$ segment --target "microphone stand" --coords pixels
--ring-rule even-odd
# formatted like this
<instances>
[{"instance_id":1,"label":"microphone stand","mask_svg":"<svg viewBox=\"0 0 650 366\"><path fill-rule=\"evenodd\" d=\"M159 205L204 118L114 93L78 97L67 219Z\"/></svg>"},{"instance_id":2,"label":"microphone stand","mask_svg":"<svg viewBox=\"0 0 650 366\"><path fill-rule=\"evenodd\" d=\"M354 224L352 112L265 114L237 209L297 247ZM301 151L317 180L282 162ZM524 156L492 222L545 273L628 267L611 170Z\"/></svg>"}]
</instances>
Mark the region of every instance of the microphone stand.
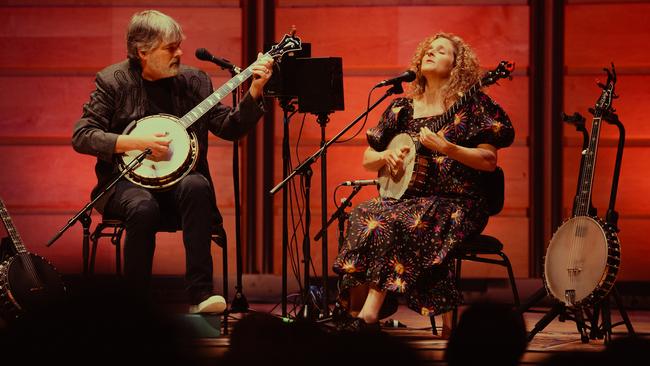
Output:
<instances>
[{"instance_id":1,"label":"microphone stand","mask_svg":"<svg viewBox=\"0 0 650 366\"><path fill-rule=\"evenodd\" d=\"M239 159L239 142L235 139L233 143L233 163L232 161L233 171L234 201L235 213L235 232L236 254L236 284L235 288L236 292L230 308L230 313L245 313L249 311L249 304L243 292L242 277L242 251L240 233L241 229L240 210L240 194ZM241 88L237 88L232 92L233 108L237 108L238 98L238 92ZM235 71L240 68L233 67L228 69L233 77L239 72ZM227 288L224 290L226 298L228 297Z\"/></svg>"},{"instance_id":2,"label":"microphone stand","mask_svg":"<svg viewBox=\"0 0 650 366\"><path fill-rule=\"evenodd\" d=\"M288 292L287 281L288 277L287 260L287 255L289 243L288 232L288 204L289 190L284 188L282 198L282 282L281 307L282 317L287 317L287 300ZM291 118L297 111L292 101L293 97L280 97L279 103L283 111L283 128L282 153L283 175L289 174L290 168L289 122Z\"/></svg>"},{"instance_id":3,"label":"microphone stand","mask_svg":"<svg viewBox=\"0 0 650 366\"><path fill-rule=\"evenodd\" d=\"M342 245L344 233L344 223L347 218L347 214L345 214L345 210L352 205L351 200L361 189L364 186L358 185L354 185L351 194L346 198L342 200L341 204L338 208L332 215L326 223L326 225L315 235L314 240L318 241L322 235L326 232L328 227L337 219L339 219L339 250Z\"/></svg>"},{"instance_id":4,"label":"microphone stand","mask_svg":"<svg viewBox=\"0 0 650 366\"><path fill-rule=\"evenodd\" d=\"M147 155L151 154L152 150L148 148L143 151L122 169L121 173L115 176L111 182L93 199L87 204L70 219L65 226L58 231L53 238L49 240L46 246L49 247L54 244L54 242L60 238L65 231L78 221L81 221L83 229L82 256L83 264L83 275L87 277L89 269L89 243L91 219L90 215L92 209L98 200L106 194L119 180L138 166L140 165Z\"/></svg>"},{"instance_id":5,"label":"microphone stand","mask_svg":"<svg viewBox=\"0 0 650 366\"><path fill-rule=\"evenodd\" d=\"M378 105L391 95L403 93L403 89L401 83L396 83L386 91L384 95L330 140L323 144L320 149L306 159L296 168L281 182L269 191L274 195L279 190L283 188L295 175L300 174L305 181L305 232L303 240L303 246L304 282L301 296L303 303L303 308L300 313L303 318L310 319L313 315L309 303L309 266L311 262L310 245L310 234L309 234L311 218L310 205L311 177L313 173L311 166L326 150L328 147L334 143L344 134ZM282 297L283 307L285 307L286 297Z\"/></svg>"},{"instance_id":6,"label":"microphone stand","mask_svg":"<svg viewBox=\"0 0 650 366\"><path fill-rule=\"evenodd\" d=\"M326 227L328 226L327 221L327 152L324 150L321 157L321 226L325 229L318 233L322 235L321 247L322 277L322 289L321 318L329 317L330 313L328 305L328 274L329 270L328 261L328 237ZM321 137L320 146L324 145L326 141L326 125L329 120L328 113L319 113L317 119L321 132Z\"/></svg>"}]
</instances>

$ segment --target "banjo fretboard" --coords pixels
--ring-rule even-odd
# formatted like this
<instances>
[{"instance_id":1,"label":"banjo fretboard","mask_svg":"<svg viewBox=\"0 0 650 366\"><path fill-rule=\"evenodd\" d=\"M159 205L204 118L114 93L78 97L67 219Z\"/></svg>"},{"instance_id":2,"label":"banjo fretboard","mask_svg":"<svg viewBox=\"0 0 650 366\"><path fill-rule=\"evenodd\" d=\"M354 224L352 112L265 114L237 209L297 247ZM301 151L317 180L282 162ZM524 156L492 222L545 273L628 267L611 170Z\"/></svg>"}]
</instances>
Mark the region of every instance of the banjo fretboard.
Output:
<instances>
[{"instance_id":1,"label":"banjo fretboard","mask_svg":"<svg viewBox=\"0 0 650 366\"><path fill-rule=\"evenodd\" d=\"M252 75L252 65L232 78L199 104L182 117L180 119L181 124L187 129L206 113L245 81Z\"/></svg>"}]
</instances>

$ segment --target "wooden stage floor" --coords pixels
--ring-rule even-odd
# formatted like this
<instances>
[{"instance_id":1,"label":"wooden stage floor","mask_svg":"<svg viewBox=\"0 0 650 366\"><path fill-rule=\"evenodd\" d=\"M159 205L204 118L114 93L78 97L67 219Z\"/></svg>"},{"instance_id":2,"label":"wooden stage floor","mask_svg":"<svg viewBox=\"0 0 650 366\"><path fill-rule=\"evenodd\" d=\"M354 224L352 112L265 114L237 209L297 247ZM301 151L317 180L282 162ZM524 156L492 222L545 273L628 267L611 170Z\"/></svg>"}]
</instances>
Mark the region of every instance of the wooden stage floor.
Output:
<instances>
[{"instance_id":1,"label":"wooden stage floor","mask_svg":"<svg viewBox=\"0 0 650 366\"><path fill-rule=\"evenodd\" d=\"M534 337L521 361L520 365L536 365L551 355L560 352L583 351L601 351L605 347L602 339L591 340L587 343L582 343L574 321L568 320L561 322L556 317L552 322ZM447 341L432 336L429 320L400 304L398 312L389 318L397 320L407 328L394 328L382 327L382 331L392 336L399 337L406 341L425 360L427 364L444 365L443 356ZM229 345L229 336L221 336L217 338L205 338L197 339L196 344L198 350L208 358L217 358L227 350ZM650 311L627 310L636 334L646 338L650 338ZM548 309L544 308L537 308L532 312L526 312L524 316L528 330L532 330ZM261 312L269 312L273 310L273 314L279 315L279 307L274 308L276 304L250 304L250 310ZM625 325L618 325L613 330L613 338L628 335ZM621 321L619 311L614 308L612 312L612 324ZM230 330L235 323L242 314L231 314ZM439 330L443 320L437 317L436 322Z\"/></svg>"}]
</instances>

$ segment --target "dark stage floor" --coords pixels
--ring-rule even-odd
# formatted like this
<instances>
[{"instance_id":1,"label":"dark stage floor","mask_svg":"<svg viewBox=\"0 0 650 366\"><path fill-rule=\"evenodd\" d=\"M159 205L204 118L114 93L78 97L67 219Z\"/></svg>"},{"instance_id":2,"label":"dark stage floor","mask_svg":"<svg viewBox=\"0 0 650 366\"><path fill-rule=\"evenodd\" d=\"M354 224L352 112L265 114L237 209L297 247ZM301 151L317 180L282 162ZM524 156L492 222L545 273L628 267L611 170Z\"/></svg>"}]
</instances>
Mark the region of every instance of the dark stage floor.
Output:
<instances>
[{"instance_id":1,"label":"dark stage floor","mask_svg":"<svg viewBox=\"0 0 650 366\"><path fill-rule=\"evenodd\" d=\"M605 348L603 339L589 340L588 344L582 342L574 321L568 320L561 322L556 317L552 322L534 337L530 343L524 356L521 361L521 365L530 365L537 364L553 354L564 352L580 351L593 352L601 351ZM394 328L382 327L382 331L394 337L399 337L410 345L429 364L444 364L443 357L447 341L432 337L429 319L414 312L400 304L399 311L390 317L407 326L404 328ZM229 347L229 336L222 336L215 338L205 338L197 339L195 343L198 351L202 352L206 358L216 358L223 354ZM627 310L636 334L646 338L650 338L650 311ZM536 308L531 312L526 312L524 316L528 330L532 330L548 309L544 308ZM253 303L249 306L251 310L262 312L270 312L273 308L273 314L280 314L279 308L274 304ZM627 335L626 326L620 325L613 328L613 338ZM618 323L621 319L618 310L612 308L612 323ZM232 314L229 329L235 324L242 314ZM443 320L437 316L436 322L439 330Z\"/></svg>"}]
</instances>

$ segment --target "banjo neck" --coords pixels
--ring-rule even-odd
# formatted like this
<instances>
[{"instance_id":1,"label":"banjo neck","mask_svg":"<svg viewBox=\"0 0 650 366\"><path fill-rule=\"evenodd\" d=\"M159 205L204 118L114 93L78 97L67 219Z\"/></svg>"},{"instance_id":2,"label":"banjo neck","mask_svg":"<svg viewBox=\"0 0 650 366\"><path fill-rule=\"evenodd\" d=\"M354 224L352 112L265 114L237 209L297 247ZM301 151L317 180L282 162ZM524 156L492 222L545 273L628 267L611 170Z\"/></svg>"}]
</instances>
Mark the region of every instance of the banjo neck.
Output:
<instances>
[{"instance_id":1,"label":"banjo neck","mask_svg":"<svg viewBox=\"0 0 650 366\"><path fill-rule=\"evenodd\" d=\"M439 119L438 119L432 124L431 129L435 134L440 130L446 125L452 122L455 115L459 110L465 106L468 100L474 97L477 93L484 86L482 80L480 80L473 85L464 93L460 97L452 106L443 113ZM421 143L418 138L414 142L416 151L422 147Z\"/></svg>"},{"instance_id":2,"label":"banjo neck","mask_svg":"<svg viewBox=\"0 0 650 366\"><path fill-rule=\"evenodd\" d=\"M2 199L0 199L0 215L17 253L15 254L23 259L23 264L27 273L27 277L31 280L32 287L31 288L35 290L42 290L43 286L42 282L37 272L34 264L24 244L9 215L5 205Z\"/></svg>"},{"instance_id":3,"label":"banjo neck","mask_svg":"<svg viewBox=\"0 0 650 366\"><path fill-rule=\"evenodd\" d=\"M5 205L2 199L0 199L0 215L7 231L11 238L12 243L13 243L16 250L18 254L26 253L27 251L20 236L13 223L9 215Z\"/></svg>"},{"instance_id":4,"label":"banjo neck","mask_svg":"<svg viewBox=\"0 0 650 366\"><path fill-rule=\"evenodd\" d=\"M148 136L152 134L161 132L174 137L170 143L170 148L166 158L159 161L146 159L133 168L130 164L141 154L141 150L130 150L121 155L118 160L119 170L129 169L125 177L130 181L135 184L148 189L163 189L173 186L193 170L199 159L199 141L196 131L190 131L189 128L224 98L253 75L254 62L240 73L234 76L223 85L213 92L187 113L179 118L175 116L160 114L145 117L131 123L124 129L124 134L139 136ZM279 64L281 58L285 53L298 51L302 49L301 42L293 31L291 35L285 34L281 41L275 45L266 53L264 57L273 57Z\"/></svg>"},{"instance_id":5,"label":"banjo neck","mask_svg":"<svg viewBox=\"0 0 650 366\"><path fill-rule=\"evenodd\" d=\"M404 169L393 171L385 166L379 171L380 196L399 199L405 194L418 194L425 191L428 161L420 152L422 145L419 139L414 137L409 133L399 133L391 139L386 149L400 148L405 145L412 148L405 160ZM497 80L509 77L514 68L514 63L506 61L501 61L496 69L489 71L463 93L459 97L441 116L430 123L429 127L435 134L445 126L453 122L458 112L483 88L495 84Z\"/></svg>"},{"instance_id":6,"label":"banjo neck","mask_svg":"<svg viewBox=\"0 0 650 366\"><path fill-rule=\"evenodd\" d=\"M588 216L590 206L595 168L599 137L602 121L602 112L597 110L592 122L591 134L588 147L582 153L584 160L583 168L581 174L580 173L581 178L579 186L580 188L578 193L575 198L573 217L584 216Z\"/></svg>"},{"instance_id":7,"label":"banjo neck","mask_svg":"<svg viewBox=\"0 0 650 366\"><path fill-rule=\"evenodd\" d=\"M180 118L181 125L187 129L220 101L239 86L253 74L252 68L255 63L253 63L244 70L232 78L186 114ZM272 47L264 56L271 57L275 59L280 59L286 53L302 50L301 39L295 36L295 26L289 34L285 34L280 42Z\"/></svg>"},{"instance_id":8,"label":"banjo neck","mask_svg":"<svg viewBox=\"0 0 650 366\"><path fill-rule=\"evenodd\" d=\"M511 79L511 74L514 70L515 64L508 61L501 61L495 69L488 71L475 83L463 93L459 97L450 108L445 111L440 118L435 121L431 127L431 129L435 134L446 125L453 121L457 112L466 105L467 102L472 98L484 87L488 87L495 83L500 79L506 78ZM416 151L421 148L421 144L417 138L415 144Z\"/></svg>"},{"instance_id":9,"label":"banjo neck","mask_svg":"<svg viewBox=\"0 0 650 366\"><path fill-rule=\"evenodd\" d=\"M602 90L602 92L596 104L594 110L591 133L588 146L582 153L583 157L583 164L580 176L579 190L575 197L573 217L584 216L588 216L591 200L598 144L603 115L612 108L612 99L617 97L614 93L616 78L616 72L612 63L612 70L604 69L608 74L607 84L597 83Z\"/></svg>"},{"instance_id":10,"label":"banjo neck","mask_svg":"<svg viewBox=\"0 0 650 366\"><path fill-rule=\"evenodd\" d=\"M245 81L253 74L252 69L253 64L232 78L182 117L180 118L180 122L186 129L188 128L199 119L213 107L219 103L222 99L228 95Z\"/></svg>"}]
</instances>

